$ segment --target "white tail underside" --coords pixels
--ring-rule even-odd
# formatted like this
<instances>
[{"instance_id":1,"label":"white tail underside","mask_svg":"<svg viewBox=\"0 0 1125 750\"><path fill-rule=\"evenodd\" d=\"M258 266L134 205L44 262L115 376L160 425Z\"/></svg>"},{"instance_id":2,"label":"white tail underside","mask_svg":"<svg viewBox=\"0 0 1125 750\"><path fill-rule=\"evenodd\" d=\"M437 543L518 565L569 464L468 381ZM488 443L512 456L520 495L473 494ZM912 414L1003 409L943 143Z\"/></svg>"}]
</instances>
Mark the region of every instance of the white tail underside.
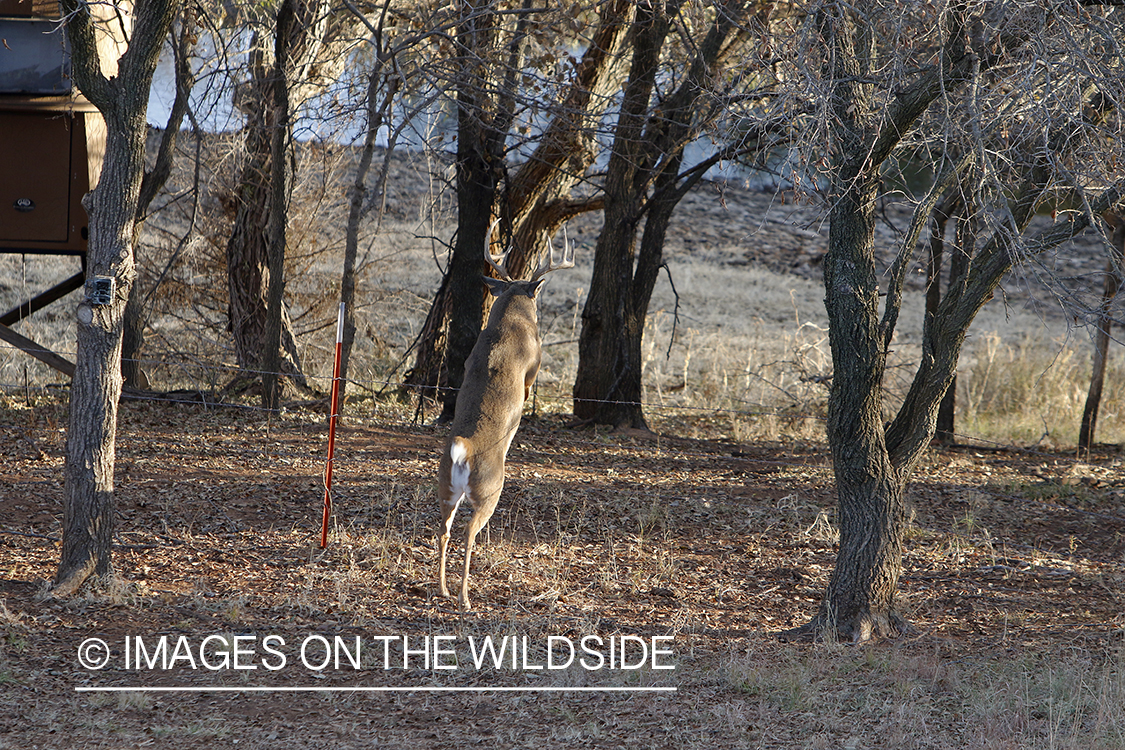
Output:
<instances>
[{"instance_id":1,"label":"white tail underside","mask_svg":"<svg viewBox=\"0 0 1125 750\"><path fill-rule=\"evenodd\" d=\"M450 448L450 455L452 462L450 477L451 495L455 504L454 513L462 500L469 496L471 501L469 481L470 475L470 467L468 461L468 452L464 441L460 438L455 438L452 442Z\"/></svg>"}]
</instances>

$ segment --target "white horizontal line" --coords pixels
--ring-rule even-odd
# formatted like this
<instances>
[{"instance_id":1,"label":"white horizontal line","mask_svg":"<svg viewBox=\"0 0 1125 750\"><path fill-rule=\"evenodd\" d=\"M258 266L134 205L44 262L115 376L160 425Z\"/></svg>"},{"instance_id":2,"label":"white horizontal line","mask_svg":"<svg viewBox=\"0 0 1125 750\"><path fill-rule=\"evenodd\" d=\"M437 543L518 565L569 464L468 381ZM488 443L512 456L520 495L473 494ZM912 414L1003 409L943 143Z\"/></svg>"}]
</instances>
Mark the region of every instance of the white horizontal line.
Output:
<instances>
[{"instance_id":1,"label":"white horizontal line","mask_svg":"<svg viewBox=\"0 0 1125 750\"><path fill-rule=\"evenodd\" d=\"M437 687L431 686L409 687L364 686L344 687L325 686L256 687L216 686L207 687L187 686L173 687L161 686L92 686L88 687L75 687L75 692L184 692L191 693L214 692L239 692L254 693L277 692L398 692L402 693L417 692L442 693L467 692L675 692L679 689L675 687L518 687L505 686L489 687Z\"/></svg>"}]
</instances>

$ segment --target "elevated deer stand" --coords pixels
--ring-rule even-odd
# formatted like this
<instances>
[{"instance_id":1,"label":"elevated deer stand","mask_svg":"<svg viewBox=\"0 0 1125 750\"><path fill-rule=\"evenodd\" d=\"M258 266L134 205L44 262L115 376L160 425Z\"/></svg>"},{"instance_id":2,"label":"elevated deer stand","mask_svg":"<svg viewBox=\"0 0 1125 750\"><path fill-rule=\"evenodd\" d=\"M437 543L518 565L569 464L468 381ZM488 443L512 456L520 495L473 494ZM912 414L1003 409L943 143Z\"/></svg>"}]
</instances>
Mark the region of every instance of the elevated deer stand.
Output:
<instances>
[{"instance_id":1,"label":"elevated deer stand","mask_svg":"<svg viewBox=\"0 0 1125 750\"><path fill-rule=\"evenodd\" d=\"M59 4L42 0L0 0L0 145L0 253L32 255L79 256L83 270L0 315L0 338L70 377L75 365L9 327L84 285L87 238L87 215L80 201L97 181L105 145L105 127L99 112L76 91L70 77L70 56L65 34L59 25Z\"/></svg>"}]
</instances>

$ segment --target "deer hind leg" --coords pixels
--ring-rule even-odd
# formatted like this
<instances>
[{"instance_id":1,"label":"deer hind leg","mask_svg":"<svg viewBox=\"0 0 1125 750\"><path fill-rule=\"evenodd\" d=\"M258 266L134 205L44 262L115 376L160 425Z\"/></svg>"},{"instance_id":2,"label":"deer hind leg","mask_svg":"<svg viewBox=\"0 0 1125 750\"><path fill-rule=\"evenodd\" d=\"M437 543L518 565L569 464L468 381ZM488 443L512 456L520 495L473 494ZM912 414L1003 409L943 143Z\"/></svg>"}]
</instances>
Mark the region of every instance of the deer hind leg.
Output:
<instances>
[{"instance_id":1,"label":"deer hind leg","mask_svg":"<svg viewBox=\"0 0 1125 750\"><path fill-rule=\"evenodd\" d=\"M474 504L474 509L466 529L464 566L459 597L459 605L462 610L467 611L471 609L468 591L468 582L472 552L477 534L488 522L496 507L500 494L500 487L493 492L488 494L483 501Z\"/></svg>"},{"instance_id":2,"label":"deer hind leg","mask_svg":"<svg viewBox=\"0 0 1125 750\"><path fill-rule=\"evenodd\" d=\"M446 581L446 565L448 544L450 539L452 525L454 517L461 501L466 496L463 492L456 498L451 497L441 498L441 509L442 517L439 538L439 578L440 592L443 597L450 597Z\"/></svg>"}]
</instances>

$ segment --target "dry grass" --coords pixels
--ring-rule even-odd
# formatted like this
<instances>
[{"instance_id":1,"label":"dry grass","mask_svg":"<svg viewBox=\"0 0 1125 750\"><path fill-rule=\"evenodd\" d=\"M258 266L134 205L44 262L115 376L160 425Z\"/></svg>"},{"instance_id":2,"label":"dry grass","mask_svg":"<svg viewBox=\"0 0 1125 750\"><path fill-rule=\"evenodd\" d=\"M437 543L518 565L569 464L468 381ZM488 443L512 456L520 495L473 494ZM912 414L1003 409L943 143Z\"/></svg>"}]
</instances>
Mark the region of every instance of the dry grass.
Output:
<instances>
[{"instance_id":1,"label":"dry grass","mask_svg":"<svg viewBox=\"0 0 1125 750\"><path fill-rule=\"evenodd\" d=\"M1019 338L1009 342L994 332L984 336L963 364L959 377L960 431L989 441L1063 448L1075 445L1089 385L1089 370L1093 347L1082 335L1068 341ZM1125 368L1117 357L1107 368L1098 424L1098 436L1104 441L1120 442L1125 426Z\"/></svg>"}]
</instances>

